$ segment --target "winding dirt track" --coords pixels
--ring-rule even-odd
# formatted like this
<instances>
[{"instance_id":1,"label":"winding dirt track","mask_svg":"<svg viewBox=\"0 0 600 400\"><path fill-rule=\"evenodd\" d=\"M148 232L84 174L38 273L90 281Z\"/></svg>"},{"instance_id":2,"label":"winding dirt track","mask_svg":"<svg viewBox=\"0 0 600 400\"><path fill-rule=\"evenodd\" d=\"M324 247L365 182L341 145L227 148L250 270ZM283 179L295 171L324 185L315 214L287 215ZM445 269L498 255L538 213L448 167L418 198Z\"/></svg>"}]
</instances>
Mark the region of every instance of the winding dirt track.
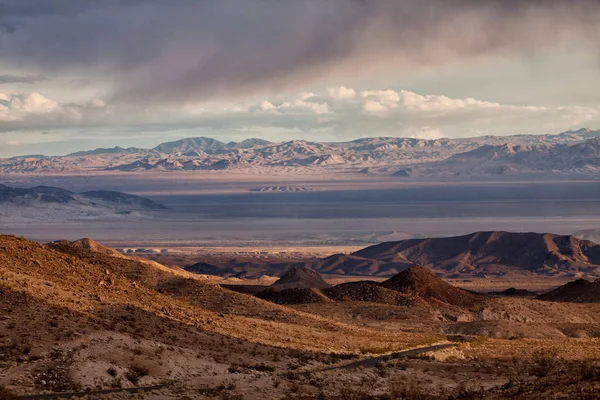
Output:
<instances>
[{"instance_id":1,"label":"winding dirt track","mask_svg":"<svg viewBox=\"0 0 600 400\"><path fill-rule=\"evenodd\" d=\"M333 367L325 369L324 371L340 369L356 369L362 367L368 368L376 366L378 362L387 361L393 357L389 354L384 355L376 357L358 361L348 364L340 366ZM445 349L450 348L456 345L448 342L447 344L442 344L419 348L412 349L394 353L394 358L409 357L418 355L424 353L442 350Z\"/></svg>"},{"instance_id":2,"label":"winding dirt track","mask_svg":"<svg viewBox=\"0 0 600 400\"><path fill-rule=\"evenodd\" d=\"M82 397L93 395L100 395L118 393L138 393L161 389L167 385L155 385L155 386L121 389L116 389L97 391L46 394L22 396L16 398L19 400L47 400ZM359 361L344 365L325 369L322 371L327 371L341 369L356 369L362 367L367 368L376 366L379 362L389 360L392 356L389 354L384 355ZM453 347L456 345L448 342L447 344L442 344L412 349L394 353L394 358L409 357L429 352L437 351Z\"/></svg>"},{"instance_id":3,"label":"winding dirt track","mask_svg":"<svg viewBox=\"0 0 600 400\"><path fill-rule=\"evenodd\" d=\"M137 393L151 391L161 389L168 385L153 385L155 386L138 387L134 388L118 389L113 389L97 391L76 392L68 393L58 393L34 395L20 396L15 399L19 400L46 400L70 398L75 398L79 397L100 395L118 393Z\"/></svg>"}]
</instances>

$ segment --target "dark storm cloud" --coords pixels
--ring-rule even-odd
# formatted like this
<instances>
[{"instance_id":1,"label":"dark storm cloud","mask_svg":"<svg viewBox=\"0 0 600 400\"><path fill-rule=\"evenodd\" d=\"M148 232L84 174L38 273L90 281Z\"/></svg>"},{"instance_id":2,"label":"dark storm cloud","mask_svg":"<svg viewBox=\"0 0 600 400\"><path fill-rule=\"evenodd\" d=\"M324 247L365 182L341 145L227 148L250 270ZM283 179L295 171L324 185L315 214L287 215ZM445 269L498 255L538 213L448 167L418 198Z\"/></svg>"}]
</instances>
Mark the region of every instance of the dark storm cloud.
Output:
<instances>
[{"instance_id":1,"label":"dark storm cloud","mask_svg":"<svg viewBox=\"0 0 600 400\"><path fill-rule=\"evenodd\" d=\"M12 84L16 83L29 84L34 84L43 81L47 80L47 78L41 75L37 76L22 76L7 74L4 75L0 74L0 84Z\"/></svg>"},{"instance_id":2,"label":"dark storm cloud","mask_svg":"<svg viewBox=\"0 0 600 400\"><path fill-rule=\"evenodd\" d=\"M38 69L40 73L83 75L112 86L114 100L159 101L175 101L221 97L236 97L252 91L273 91L319 81L333 76L354 75L387 66L415 68L449 62L468 62L475 57L490 55L523 56L566 42L570 47L598 43L599 1L595 0L488 0L307 0L297 1L263 0L88 1L84 0L0 0L0 27L11 27L10 31L0 29L0 62L12 67L20 65Z\"/></svg>"}]
</instances>

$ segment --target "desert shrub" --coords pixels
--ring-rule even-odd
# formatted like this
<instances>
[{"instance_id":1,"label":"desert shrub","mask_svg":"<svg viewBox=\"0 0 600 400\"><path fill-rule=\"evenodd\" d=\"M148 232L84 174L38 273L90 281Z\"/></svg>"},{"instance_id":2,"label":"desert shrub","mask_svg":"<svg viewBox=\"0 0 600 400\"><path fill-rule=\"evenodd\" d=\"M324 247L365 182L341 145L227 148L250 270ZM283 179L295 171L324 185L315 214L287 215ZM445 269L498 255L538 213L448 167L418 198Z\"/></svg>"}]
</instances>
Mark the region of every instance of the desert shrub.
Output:
<instances>
[{"instance_id":1,"label":"desert shrub","mask_svg":"<svg viewBox=\"0 0 600 400\"><path fill-rule=\"evenodd\" d=\"M131 383L136 384L137 384L142 377L149 375L149 369L146 367L139 364L132 364L127 372L126 372L125 376Z\"/></svg>"},{"instance_id":2,"label":"desert shrub","mask_svg":"<svg viewBox=\"0 0 600 400\"><path fill-rule=\"evenodd\" d=\"M116 377L114 377L110 382L110 387L114 389L118 389L122 388L122 383L120 378Z\"/></svg>"},{"instance_id":3,"label":"desert shrub","mask_svg":"<svg viewBox=\"0 0 600 400\"><path fill-rule=\"evenodd\" d=\"M469 386L462 384L454 391L456 392L452 395L452 399L481 399L485 398L485 393L483 389L479 386Z\"/></svg>"},{"instance_id":4,"label":"desert shrub","mask_svg":"<svg viewBox=\"0 0 600 400\"><path fill-rule=\"evenodd\" d=\"M419 354L407 357L407 358L412 359L428 361L434 361L435 359L435 357L433 355L425 353L421 353L423 354Z\"/></svg>"},{"instance_id":5,"label":"desert shrub","mask_svg":"<svg viewBox=\"0 0 600 400\"><path fill-rule=\"evenodd\" d=\"M355 354L347 353L337 353L331 352L329 355L329 360L326 361L329 363L334 364L342 360L351 360L359 358L359 356Z\"/></svg>"},{"instance_id":6,"label":"desert shrub","mask_svg":"<svg viewBox=\"0 0 600 400\"><path fill-rule=\"evenodd\" d=\"M581 379L586 381L588 380L599 381L600 379L600 366L597 365L584 363L585 364L581 364L580 369Z\"/></svg>"},{"instance_id":7,"label":"desert shrub","mask_svg":"<svg viewBox=\"0 0 600 400\"><path fill-rule=\"evenodd\" d=\"M81 386L72 379L67 369L57 364L51 364L36 369L36 376L35 381L36 385L46 390L57 392L77 391L81 389Z\"/></svg>"},{"instance_id":8,"label":"desert shrub","mask_svg":"<svg viewBox=\"0 0 600 400\"><path fill-rule=\"evenodd\" d=\"M556 365L558 360L557 359L557 353L555 349L546 349L542 350L536 350L532 355L532 363L531 374L532 374L538 377L543 377L547 376Z\"/></svg>"},{"instance_id":9,"label":"desert shrub","mask_svg":"<svg viewBox=\"0 0 600 400\"><path fill-rule=\"evenodd\" d=\"M114 378L115 377L117 376L117 370L113 367L109 367L107 370L107 372L110 376Z\"/></svg>"},{"instance_id":10,"label":"desert shrub","mask_svg":"<svg viewBox=\"0 0 600 400\"><path fill-rule=\"evenodd\" d=\"M228 372L232 374L235 373L240 373L241 371L240 367L236 365L232 365L228 368Z\"/></svg>"},{"instance_id":11,"label":"desert shrub","mask_svg":"<svg viewBox=\"0 0 600 400\"><path fill-rule=\"evenodd\" d=\"M363 354L381 354L388 353L394 350L395 349L391 346L388 346L384 347L369 347L361 348L360 351Z\"/></svg>"},{"instance_id":12,"label":"desert shrub","mask_svg":"<svg viewBox=\"0 0 600 400\"><path fill-rule=\"evenodd\" d=\"M4 386L0 386L0 400L12 400L17 398L17 396L10 390Z\"/></svg>"},{"instance_id":13,"label":"desert shrub","mask_svg":"<svg viewBox=\"0 0 600 400\"><path fill-rule=\"evenodd\" d=\"M378 362L375 366L375 368L379 376L380 375L382 377L386 377L388 374L388 367L386 363L384 362Z\"/></svg>"},{"instance_id":14,"label":"desert shrub","mask_svg":"<svg viewBox=\"0 0 600 400\"><path fill-rule=\"evenodd\" d=\"M275 367L269 365L263 364L258 364L256 365L248 366L248 368L256 371L263 372L273 372L275 371Z\"/></svg>"},{"instance_id":15,"label":"desert shrub","mask_svg":"<svg viewBox=\"0 0 600 400\"><path fill-rule=\"evenodd\" d=\"M436 397L422 390L418 387L413 384L409 384L402 380L397 380L389 383L389 398L393 399L412 400L431 400L436 399Z\"/></svg>"}]
</instances>

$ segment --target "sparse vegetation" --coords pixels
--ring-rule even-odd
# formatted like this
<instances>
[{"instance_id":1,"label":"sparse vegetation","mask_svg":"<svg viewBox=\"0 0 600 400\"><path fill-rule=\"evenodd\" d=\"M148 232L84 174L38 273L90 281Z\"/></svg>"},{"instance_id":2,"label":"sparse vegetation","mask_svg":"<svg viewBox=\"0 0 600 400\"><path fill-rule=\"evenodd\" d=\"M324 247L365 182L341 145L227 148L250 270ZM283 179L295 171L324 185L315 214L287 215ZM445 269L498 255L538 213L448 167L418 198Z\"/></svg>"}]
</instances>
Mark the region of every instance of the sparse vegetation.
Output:
<instances>
[{"instance_id":1,"label":"sparse vegetation","mask_svg":"<svg viewBox=\"0 0 600 400\"><path fill-rule=\"evenodd\" d=\"M426 306L381 304L356 301L311 304L295 307L280 307L188 278L174 281L173 272L148 270L148 266L106 256L89 256L88 262L67 254L45 251L42 245L26 243L27 250L15 252L17 257L7 258L8 251L0 251L0 268L7 268L9 278L0 280L0 305L10 320L0 320L0 365L11 373L19 368L32 368L36 391L69 391L79 389L115 388L132 384L141 387L151 370L154 382L177 377L178 383L162 390L172 397L210 396L216 398L233 399L259 381L264 389L264 398L327 399L440 399L445 400L512 397L523 400L536 389L563 391L592 398L600 378L598 363L583 361L600 355L596 339L580 335L575 339L532 339L517 329L530 324L494 320L497 304L486 304L485 318L471 322L482 310L433 303ZM536 318L558 318L567 311L600 323L600 308L588 305L551 305L535 302ZM447 335L458 344L455 348L434 358L428 354L394 360L400 356L398 350L424 346L445 339ZM180 382L180 369L172 375L171 360L190 369L190 376L201 374L207 378L208 388L189 394L185 376ZM507 328L504 338L490 338L468 330L479 322L485 331L492 329L491 321ZM595 332L598 327L584 324L564 324L557 332ZM356 368L341 362L360 358L369 359L371 355L382 362ZM452 381L465 382L469 373L477 377L477 382L494 387L488 390L465 383L457 387ZM510 298L515 319L531 301ZM40 247L40 266L27 269L27 257L35 257ZM86 360L77 367L92 365L96 370L73 371L73 360ZM100 278L105 280L107 268L111 277L111 286L97 286ZM149 282L161 282L166 292L161 294ZM460 328L456 333L436 334L449 327ZM0 248L11 245L0 237ZM8 324L14 325L12 329L1 329ZM230 375L223 375L224 364ZM339 372L321 372L333 368ZM128 370L117 367L129 364ZM524 339L509 340L518 335Z\"/></svg>"},{"instance_id":2,"label":"sparse vegetation","mask_svg":"<svg viewBox=\"0 0 600 400\"><path fill-rule=\"evenodd\" d=\"M141 378L146 376L150 373L149 369L145 366L135 363L130 366L128 370L125 374L125 376L130 382L134 384L138 384Z\"/></svg>"},{"instance_id":3,"label":"sparse vegetation","mask_svg":"<svg viewBox=\"0 0 600 400\"><path fill-rule=\"evenodd\" d=\"M16 394L4 386L0 386L0 400L13 400L17 398Z\"/></svg>"},{"instance_id":4,"label":"sparse vegetation","mask_svg":"<svg viewBox=\"0 0 600 400\"><path fill-rule=\"evenodd\" d=\"M548 375L557 364L557 353L556 349L541 349L536 351L532 354L531 361L532 361L531 374L532 374L538 377L544 377Z\"/></svg>"},{"instance_id":5,"label":"sparse vegetation","mask_svg":"<svg viewBox=\"0 0 600 400\"><path fill-rule=\"evenodd\" d=\"M274 372L276 368L273 366L268 365L264 364L258 364L254 365L248 366L248 368L256 371L263 372Z\"/></svg>"}]
</instances>

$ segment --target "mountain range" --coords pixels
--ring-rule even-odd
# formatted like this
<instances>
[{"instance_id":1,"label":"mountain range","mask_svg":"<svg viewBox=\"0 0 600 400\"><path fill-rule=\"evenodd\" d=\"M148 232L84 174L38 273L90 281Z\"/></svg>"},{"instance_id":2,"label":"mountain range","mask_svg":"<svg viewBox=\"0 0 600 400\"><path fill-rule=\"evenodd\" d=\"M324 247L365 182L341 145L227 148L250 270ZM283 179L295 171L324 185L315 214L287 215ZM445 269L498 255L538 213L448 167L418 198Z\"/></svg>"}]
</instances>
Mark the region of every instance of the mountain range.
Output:
<instances>
[{"instance_id":1,"label":"mountain range","mask_svg":"<svg viewBox=\"0 0 600 400\"><path fill-rule=\"evenodd\" d=\"M17 218L28 219L47 219L70 220L74 218L94 218L100 216L118 215L122 216L137 212L165 210L165 206L146 198L121 192L102 190L96 190L77 193L60 188L48 186L38 186L30 188L18 188L0 184L0 215L6 221Z\"/></svg>"},{"instance_id":2,"label":"mountain range","mask_svg":"<svg viewBox=\"0 0 600 400\"><path fill-rule=\"evenodd\" d=\"M487 136L455 139L426 139L383 137L362 138L348 142L314 142L299 140L275 143L260 139L247 139L241 142L225 143L212 138L198 137L163 143L151 149L113 147L78 152L63 156L24 156L0 160L0 170L4 173L22 173L95 171L235 171L247 173L284 172L352 172L369 175L388 175L400 178L424 176L436 176L485 174L504 174L546 172L597 175L600 169L600 130L581 129L554 135Z\"/></svg>"},{"instance_id":3,"label":"mountain range","mask_svg":"<svg viewBox=\"0 0 600 400\"><path fill-rule=\"evenodd\" d=\"M600 277L600 245L592 242L565 235L491 231L489 232L476 232L468 235L440 238L412 239L381 243L350 254L338 254L323 258L290 263L268 264L260 264L256 262L229 260L222 264L208 260L185 267L189 272L227 276L250 276L257 277L265 274L277 276L291 268L303 268L316 271L323 274L340 275L390 277L418 263L445 277L526 276L589 276Z\"/></svg>"}]
</instances>

